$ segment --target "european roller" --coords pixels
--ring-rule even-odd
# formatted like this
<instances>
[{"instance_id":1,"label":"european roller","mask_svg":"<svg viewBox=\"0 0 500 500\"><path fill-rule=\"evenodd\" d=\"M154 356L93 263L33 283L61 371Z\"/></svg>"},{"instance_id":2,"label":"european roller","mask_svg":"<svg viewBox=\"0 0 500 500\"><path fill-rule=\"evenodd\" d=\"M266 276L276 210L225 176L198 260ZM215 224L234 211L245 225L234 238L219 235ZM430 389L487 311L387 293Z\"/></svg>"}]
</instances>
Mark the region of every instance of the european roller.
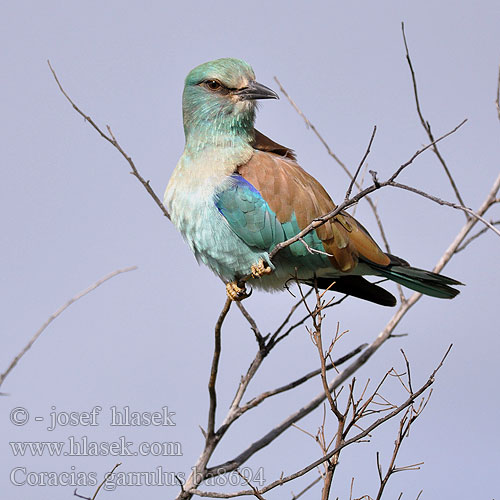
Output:
<instances>
[{"instance_id":1,"label":"european roller","mask_svg":"<svg viewBox=\"0 0 500 500\"><path fill-rule=\"evenodd\" d=\"M224 58L198 65L187 75L182 99L185 148L167 186L164 202L171 215L171 220L184 237L197 258L225 281L228 295L233 301L248 297L242 278L250 275L256 278L253 285L268 291L284 289L288 281L294 280L323 288L328 288L385 306L394 306L397 300L391 293L365 279L364 275L383 277L427 295L442 298L454 298L459 292L452 285L460 285L458 281L432 272L412 267L402 259L384 252L360 223L345 211L302 238L309 248L299 241L280 251L271 261L268 255L276 245L294 236L316 218L335 210L335 204L319 182L299 166L293 151L273 141L254 128L257 100L279 98L274 91L257 82L252 67L242 60Z\"/></svg>"}]
</instances>

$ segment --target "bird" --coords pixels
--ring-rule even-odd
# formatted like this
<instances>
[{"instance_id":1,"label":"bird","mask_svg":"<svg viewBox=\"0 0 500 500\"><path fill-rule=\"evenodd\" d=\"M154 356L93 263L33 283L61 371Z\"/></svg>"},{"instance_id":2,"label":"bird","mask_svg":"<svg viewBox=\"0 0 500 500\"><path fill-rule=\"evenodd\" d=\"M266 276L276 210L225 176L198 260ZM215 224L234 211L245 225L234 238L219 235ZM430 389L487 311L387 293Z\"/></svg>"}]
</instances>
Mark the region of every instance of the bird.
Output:
<instances>
[{"instance_id":1,"label":"bird","mask_svg":"<svg viewBox=\"0 0 500 500\"><path fill-rule=\"evenodd\" d=\"M269 255L274 247L296 235L316 218L333 211L336 206L322 185L299 165L293 150L279 144L258 131L254 126L258 101L280 98L273 90L257 81L252 67L242 59L222 58L201 64L190 71L185 80L182 101L185 147L167 185L163 202L174 224L187 242L198 261L206 265L225 282L228 298L238 301L250 296L244 282L251 277L254 287L267 291L283 290L291 280L322 289L329 289L385 306L396 306L394 294L363 277L368 275L391 280L415 291L434 297L451 299L460 292L452 286L463 284L454 279L411 266L404 260L383 251L362 224L346 212L342 212L276 254L271 261Z\"/></svg>"}]
</instances>

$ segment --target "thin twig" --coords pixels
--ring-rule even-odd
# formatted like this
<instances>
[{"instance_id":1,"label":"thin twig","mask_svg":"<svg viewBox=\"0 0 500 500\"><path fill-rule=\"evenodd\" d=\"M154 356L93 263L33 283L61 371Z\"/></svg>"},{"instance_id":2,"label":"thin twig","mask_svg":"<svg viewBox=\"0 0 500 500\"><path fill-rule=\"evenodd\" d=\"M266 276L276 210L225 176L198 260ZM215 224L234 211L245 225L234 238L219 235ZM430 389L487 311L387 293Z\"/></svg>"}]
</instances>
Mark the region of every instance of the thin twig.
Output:
<instances>
[{"instance_id":1,"label":"thin twig","mask_svg":"<svg viewBox=\"0 0 500 500\"><path fill-rule=\"evenodd\" d=\"M499 121L500 119L500 64L499 66L499 70L498 74L497 87L496 98L495 102L498 116Z\"/></svg>"},{"instance_id":2,"label":"thin twig","mask_svg":"<svg viewBox=\"0 0 500 500\"><path fill-rule=\"evenodd\" d=\"M108 472L105 476L103 480L100 484L92 497L87 497L80 495L77 493L77 489L74 490L74 496L87 500L95 500L100 490L107 481L112 475L117 468L121 465L123 465L121 463L117 463L110 472Z\"/></svg>"},{"instance_id":3,"label":"thin twig","mask_svg":"<svg viewBox=\"0 0 500 500\"><path fill-rule=\"evenodd\" d=\"M315 330L313 336L320 357L321 373L321 377L323 388L331 410L337 418L338 426L336 436L336 448L343 442L346 418L351 400L348 397L348 406L344 415L337 407L337 397L333 398L329 388L326 371L326 366L325 362L326 356L323 351L322 336L321 329L323 317L321 313L322 305L320 296L316 287L317 302L315 313L312 317ZM332 456L325 464L325 468L324 483L322 491L322 500L328 500L335 470L338 463L340 451ZM325 440L323 436L323 451L326 454L328 448L325 444ZM337 335L330 346L329 353L331 351L337 338ZM322 433L324 433L324 421L321 427ZM351 387L351 395L352 393L352 385Z\"/></svg>"},{"instance_id":4,"label":"thin twig","mask_svg":"<svg viewBox=\"0 0 500 500\"><path fill-rule=\"evenodd\" d=\"M295 388L321 373L321 368L319 368L310 372L299 378L289 383L272 390L264 392L253 398L240 408L241 413L242 413L256 406L266 399L273 396ZM353 357L360 353L368 344L362 344L344 356L325 366L325 370L328 371L343 364Z\"/></svg>"},{"instance_id":5,"label":"thin twig","mask_svg":"<svg viewBox=\"0 0 500 500\"><path fill-rule=\"evenodd\" d=\"M292 325L280 336L277 337L272 341L276 344L281 341L287 336L294 330L306 322L309 317L308 313L303 318ZM344 296L334 302L330 302L325 308L330 308L340 304L346 300L350 295L342 295ZM305 295L307 298L309 291ZM332 281L332 285L334 284Z\"/></svg>"},{"instance_id":6,"label":"thin twig","mask_svg":"<svg viewBox=\"0 0 500 500\"><path fill-rule=\"evenodd\" d=\"M409 406L400 421L398 433L394 445L393 453L385 474L383 477L380 461L380 457L378 451L376 456L377 460L377 467L380 484L376 499L377 500L381 499L386 486L391 476L397 472L415 470L419 469L423 462L405 466L396 467L396 459L405 438L409 435L410 429L415 420L421 415L425 408L432 392L432 388L426 401L422 400L417 409L413 404ZM406 365L407 371L407 386L400 378L400 381L404 388L413 394L410 366L409 362L403 350L401 349Z\"/></svg>"},{"instance_id":7,"label":"thin twig","mask_svg":"<svg viewBox=\"0 0 500 500\"><path fill-rule=\"evenodd\" d=\"M273 334L271 338L276 338L283 329L288 323L296 310L301 304L302 304L303 300L302 298L292 306L289 312L283 321ZM312 287L306 294L306 299L313 291Z\"/></svg>"},{"instance_id":8,"label":"thin twig","mask_svg":"<svg viewBox=\"0 0 500 500\"><path fill-rule=\"evenodd\" d=\"M70 103L76 112L82 116L99 134L104 139L114 146L126 160L132 169L131 174L135 176L144 187L148 193L153 199L164 215L170 220L170 214L152 188L149 180L146 181L138 171L132 159L122 148L113 134L110 127L107 125L107 129L110 135L105 134L100 127L96 124L92 118L80 109L65 91L60 82L55 71L52 67L49 59L47 62L55 80L61 92Z\"/></svg>"},{"instance_id":9,"label":"thin twig","mask_svg":"<svg viewBox=\"0 0 500 500\"><path fill-rule=\"evenodd\" d=\"M440 370L450 351L451 345L436 368L431 374L426 382L413 394L408 397L404 402L391 412L378 419L364 430L353 437L344 441L327 454L321 457L302 469L290 475L277 479L259 490L259 494L263 494L278 486L280 486L301 476L314 469L331 458L342 449L354 443L358 442L369 434L375 429L387 421L393 418L407 408L434 383L436 374ZM239 496L254 494L252 490L246 490L232 493L208 492L195 489L188 492L202 497L221 498L233 498ZM239 465L233 467L228 463L224 470L226 472L236 469ZM223 473L223 468L220 472Z\"/></svg>"},{"instance_id":10,"label":"thin twig","mask_svg":"<svg viewBox=\"0 0 500 500\"><path fill-rule=\"evenodd\" d=\"M290 500L297 500L319 482L322 480L322 476L320 475L308 485L298 493L297 494L292 496Z\"/></svg>"},{"instance_id":11,"label":"thin twig","mask_svg":"<svg viewBox=\"0 0 500 500\"><path fill-rule=\"evenodd\" d=\"M207 433L207 441L212 440L214 435L215 420L215 416L217 404L216 390L215 388L218 370L218 366L221 352L221 328L225 318L230 308L232 301L231 299L227 298L219 317L215 327L215 336L214 351L208 387L210 399L209 415L206 435Z\"/></svg>"},{"instance_id":12,"label":"thin twig","mask_svg":"<svg viewBox=\"0 0 500 500\"><path fill-rule=\"evenodd\" d=\"M192 495L189 490L199 485L205 477L207 463L212 455L219 441L221 436L214 432L217 403L216 389L215 389L217 377L219 361L221 352L221 331L223 323L229 311L232 301L227 298L217 321L214 334L215 339L214 344L214 351L208 387L210 401L209 406L207 431L202 431L206 438L204 448L184 485L181 485L181 491L177 497L179 499L190 499Z\"/></svg>"},{"instance_id":13,"label":"thin twig","mask_svg":"<svg viewBox=\"0 0 500 500\"><path fill-rule=\"evenodd\" d=\"M280 90L295 110L303 119L307 127L310 128L325 148L327 152L341 168L351 180L355 178L349 169L331 149L330 147L315 127L306 116L293 100L276 76L274 79L280 88ZM370 196L366 196L365 199L369 205L374 215L382 239L387 252L391 253L390 247L376 204ZM354 183L360 191L363 187L357 182Z\"/></svg>"},{"instance_id":14,"label":"thin twig","mask_svg":"<svg viewBox=\"0 0 500 500\"><path fill-rule=\"evenodd\" d=\"M321 371L320 372L321 379L327 400L330 406L331 411L333 412L339 421L343 419L343 416L337 407L336 403L333 398L331 393L328 388L328 383L326 371L326 357L323 350L321 327L323 317L321 314L321 303L319 298L317 289L316 288L317 300L316 308L313 314L311 314L314 330L312 333L313 339L319 354Z\"/></svg>"},{"instance_id":15,"label":"thin twig","mask_svg":"<svg viewBox=\"0 0 500 500\"><path fill-rule=\"evenodd\" d=\"M243 474L241 474L239 470L236 470L237 474L243 479L252 490L254 496L260 500L265 500L265 499L259 492L249 481Z\"/></svg>"},{"instance_id":16,"label":"thin twig","mask_svg":"<svg viewBox=\"0 0 500 500\"><path fill-rule=\"evenodd\" d=\"M299 240L305 247L307 251L311 254L317 254L324 255L328 257L334 257L333 255L323 251L315 249L309 246L303 238L299 238Z\"/></svg>"},{"instance_id":17,"label":"thin twig","mask_svg":"<svg viewBox=\"0 0 500 500\"><path fill-rule=\"evenodd\" d=\"M256 338L256 340L261 349L265 344L265 340L267 339L268 335L264 337L261 333L254 318L250 314L243 305L241 301L237 301L236 303L241 312L244 317L248 322Z\"/></svg>"},{"instance_id":18,"label":"thin twig","mask_svg":"<svg viewBox=\"0 0 500 500\"><path fill-rule=\"evenodd\" d=\"M377 182L359 192L347 201L339 205L332 211L315 219L307 226L293 237L276 245L269 254L269 258L273 259L278 252L299 240L307 234L325 223L350 206L356 203L367 195L386 186L395 185L395 180L403 171L407 167L412 164L415 159L432 146L454 133L468 121L464 119L461 123L448 132L439 137L439 138L416 151L409 160L404 163L384 182ZM465 209L457 205L453 208Z\"/></svg>"},{"instance_id":19,"label":"thin twig","mask_svg":"<svg viewBox=\"0 0 500 500\"><path fill-rule=\"evenodd\" d=\"M2 385L5 379L16 365L18 362L26 353L47 327L71 305L107 281L120 274L132 271L137 269L137 266L133 266L117 270L116 270L108 274L80 292L69 300L62 306L54 312L38 330L31 339L16 357L12 361L4 373L0 375L0 386Z\"/></svg>"},{"instance_id":20,"label":"thin twig","mask_svg":"<svg viewBox=\"0 0 500 500\"><path fill-rule=\"evenodd\" d=\"M491 230L499 236L500 236L500 231L491 223L476 213L471 209L467 207L443 200L435 196L418 189L411 186L405 185L400 183L392 182L390 186L406 190L414 193L431 200L438 204L450 207L459 210L463 211L469 214L474 218L482 222L485 226Z\"/></svg>"},{"instance_id":21,"label":"thin twig","mask_svg":"<svg viewBox=\"0 0 500 500\"><path fill-rule=\"evenodd\" d=\"M426 120L424 118L422 113L418 94L416 78L409 52L408 46L405 33L404 22L401 24L404 44L406 52L406 58L410 69L417 111L419 117L422 125L428 136L430 141L434 143L434 136L431 130L430 123ZM438 148L437 144L434 144L432 148L440 162L448 178L458 200L461 205L466 206L461 196L457 186L446 163L443 158ZM466 217L468 220L469 216L466 212Z\"/></svg>"},{"instance_id":22,"label":"thin twig","mask_svg":"<svg viewBox=\"0 0 500 500\"><path fill-rule=\"evenodd\" d=\"M369 143L361 161L358 166L352 178L345 195L344 201L347 201L350 197L353 187L355 183L363 165L370 152L373 141L374 140L377 128L378 127L374 126L373 131L370 138Z\"/></svg>"},{"instance_id":23,"label":"thin twig","mask_svg":"<svg viewBox=\"0 0 500 500\"><path fill-rule=\"evenodd\" d=\"M457 247L456 253L457 253L463 250L471 243L482 235L490 229L486 226L487 227L484 227L476 233L463 242L463 243L458 249ZM494 225L495 226L500 226L500 220L495 221L491 220L490 219L490 224Z\"/></svg>"}]
</instances>

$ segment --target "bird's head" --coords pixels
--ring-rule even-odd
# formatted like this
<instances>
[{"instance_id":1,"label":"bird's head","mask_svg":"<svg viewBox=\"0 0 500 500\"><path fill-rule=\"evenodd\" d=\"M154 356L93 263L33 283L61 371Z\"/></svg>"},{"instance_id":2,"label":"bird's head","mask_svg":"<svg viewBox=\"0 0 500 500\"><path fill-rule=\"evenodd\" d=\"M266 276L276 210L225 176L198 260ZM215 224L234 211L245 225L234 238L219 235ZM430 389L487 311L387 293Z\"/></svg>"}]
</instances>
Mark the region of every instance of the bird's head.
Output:
<instances>
[{"instance_id":1,"label":"bird's head","mask_svg":"<svg viewBox=\"0 0 500 500\"><path fill-rule=\"evenodd\" d=\"M194 132L198 135L207 133L207 129L214 134L253 134L253 125L255 117L256 100L263 99L277 99L278 95L274 91L255 81L255 75L251 66L242 60L230 58L224 58L205 63L194 68L186 77L183 98L183 113L186 136Z\"/></svg>"}]
</instances>

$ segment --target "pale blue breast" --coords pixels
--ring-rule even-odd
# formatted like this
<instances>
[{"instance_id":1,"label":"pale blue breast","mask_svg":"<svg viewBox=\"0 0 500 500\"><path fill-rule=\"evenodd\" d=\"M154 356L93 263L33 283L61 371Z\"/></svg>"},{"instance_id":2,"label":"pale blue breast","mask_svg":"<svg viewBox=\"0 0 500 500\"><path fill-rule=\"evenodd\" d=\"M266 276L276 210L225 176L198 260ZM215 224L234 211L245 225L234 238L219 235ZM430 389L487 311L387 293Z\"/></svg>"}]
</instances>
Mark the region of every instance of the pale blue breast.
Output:
<instances>
[{"instance_id":1,"label":"pale blue breast","mask_svg":"<svg viewBox=\"0 0 500 500\"><path fill-rule=\"evenodd\" d=\"M218 275L227 280L232 280L237 276L243 276L250 273L251 266L256 263L262 258L267 261L267 254L250 247L237 236L216 207L214 197L215 193L222 189L229 180L227 176L215 176L191 175L181 166L177 167L167 188L165 195L165 203L171 214L172 221L181 233L191 248L197 259L209 267Z\"/></svg>"}]
</instances>

